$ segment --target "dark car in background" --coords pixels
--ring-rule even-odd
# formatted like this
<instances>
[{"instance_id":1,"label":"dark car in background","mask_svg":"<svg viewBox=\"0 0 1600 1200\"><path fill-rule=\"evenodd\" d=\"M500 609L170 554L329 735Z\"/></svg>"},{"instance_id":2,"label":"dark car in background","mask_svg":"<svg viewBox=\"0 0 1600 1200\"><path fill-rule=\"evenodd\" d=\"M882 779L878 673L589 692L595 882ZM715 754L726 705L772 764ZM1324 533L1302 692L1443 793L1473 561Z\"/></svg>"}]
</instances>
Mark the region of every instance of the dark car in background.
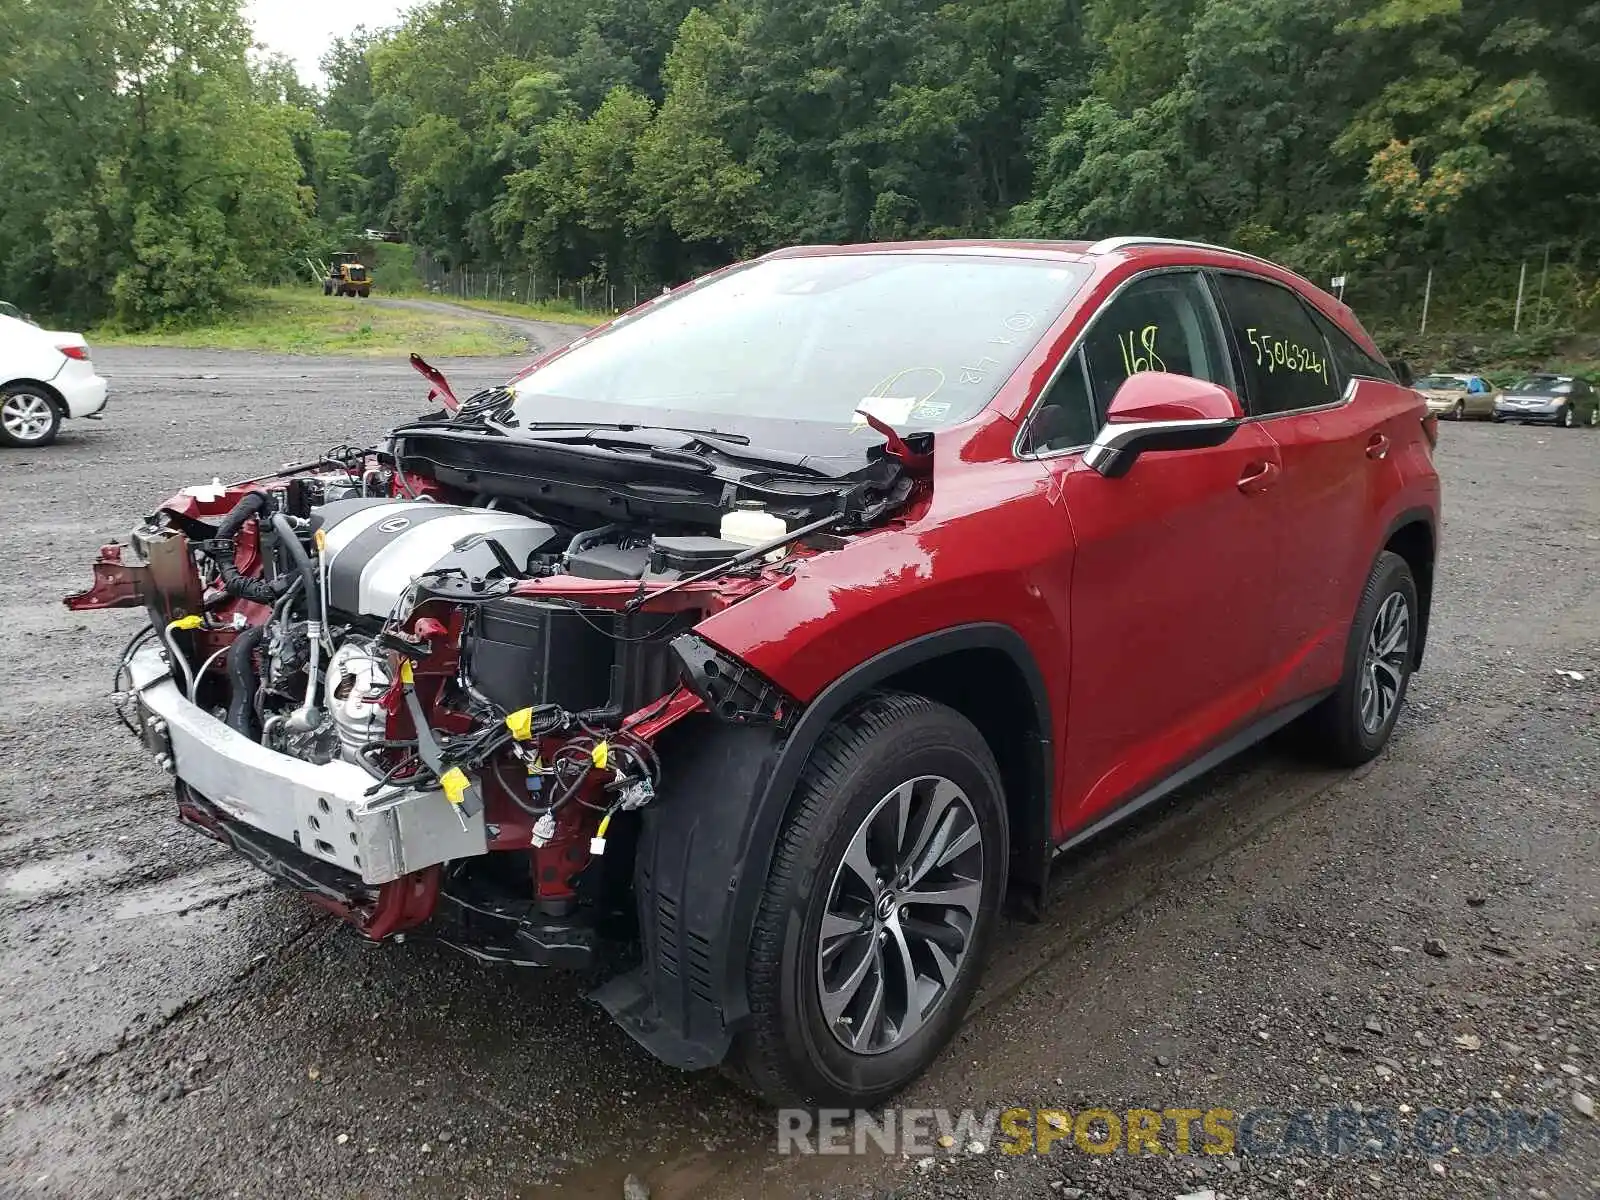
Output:
<instances>
[{"instance_id":1,"label":"dark car in background","mask_svg":"<svg viewBox=\"0 0 1600 1200\"><path fill-rule=\"evenodd\" d=\"M1493 418L1496 422L1510 421L1554 424L1569 428L1581 425L1600 425L1600 395L1586 380L1570 375L1542 373L1526 376L1502 392L1496 400Z\"/></svg>"}]
</instances>

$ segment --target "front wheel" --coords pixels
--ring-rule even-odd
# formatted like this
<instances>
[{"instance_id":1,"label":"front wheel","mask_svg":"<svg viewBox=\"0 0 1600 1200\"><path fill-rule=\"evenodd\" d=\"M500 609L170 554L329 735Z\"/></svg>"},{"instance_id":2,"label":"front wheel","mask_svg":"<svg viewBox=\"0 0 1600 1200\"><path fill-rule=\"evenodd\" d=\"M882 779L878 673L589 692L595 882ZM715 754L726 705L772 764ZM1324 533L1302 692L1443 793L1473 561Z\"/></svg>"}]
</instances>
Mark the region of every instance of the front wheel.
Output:
<instances>
[{"instance_id":1,"label":"front wheel","mask_svg":"<svg viewBox=\"0 0 1600 1200\"><path fill-rule=\"evenodd\" d=\"M1336 691L1308 714L1307 725L1317 753L1337 765L1356 766L1374 759L1387 743L1402 706L1415 664L1420 629L1418 596L1411 569L1403 557L1386 550L1378 556L1362 594L1347 649L1344 673Z\"/></svg>"},{"instance_id":2,"label":"front wheel","mask_svg":"<svg viewBox=\"0 0 1600 1200\"><path fill-rule=\"evenodd\" d=\"M45 446L55 441L61 425L61 411L51 397L41 390L26 384L0 388L0 444L20 448L32 448Z\"/></svg>"},{"instance_id":3,"label":"front wheel","mask_svg":"<svg viewBox=\"0 0 1600 1200\"><path fill-rule=\"evenodd\" d=\"M1455 405L1452 411L1452 419L1459 421L1465 420L1466 414L1466 409L1464 400L1458 400Z\"/></svg>"},{"instance_id":4,"label":"front wheel","mask_svg":"<svg viewBox=\"0 0 1600 1200\"><path fill-rule=\"evenodd\" d=\"M1565 428L1574 428L1577 424L1576 416L1571 405L1564 405L1561 409L1557 418L1559 425Z\"/></svg>"},{"instance_id":5,"label":"front wheel","mask_svg":"<svg viewBox=\"0 0 1600 1200\"><path fill-rule=\"evenodd\" d=\"M998 769L982 734L959 713L918 696L882 692L850 711L826 732L807 762L776 850L753 936L747 970L753 1022L736 1043L733 1061L745 1080L773 1104L876 1106L906 1086L930 1064L954 1034L976 987L998 916L1008 859L1007 815Z\"/></svg>"}]
</instances>

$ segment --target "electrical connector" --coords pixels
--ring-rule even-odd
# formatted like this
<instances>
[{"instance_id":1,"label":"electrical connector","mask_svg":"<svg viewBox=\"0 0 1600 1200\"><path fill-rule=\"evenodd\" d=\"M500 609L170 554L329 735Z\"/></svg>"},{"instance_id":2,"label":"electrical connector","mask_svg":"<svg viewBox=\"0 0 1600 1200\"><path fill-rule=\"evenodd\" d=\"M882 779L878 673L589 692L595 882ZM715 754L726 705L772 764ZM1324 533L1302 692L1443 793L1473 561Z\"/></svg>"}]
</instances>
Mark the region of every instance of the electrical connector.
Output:
<instances>
[{"instance_id":1,"label":"electrical connector","mask_svg":"<svg viewBox=\"0 0 1600 1200\"><path fill-rule=\"evenodd\" d=\"M509 714L505 719L505 724L515 741L522 742L530 740L532 735L533 708L528 707Z\"/></svg>"},{"instance_id":2,"label":"electrical connector","mask_svg":"<svg viewBox=\"0 0 1600 1200\"><path fill-rule=\"evenodd\" d=\"M536 848L541 848L546 845L554 838L556 831L556 825L554 817L548 812L540 816L530 832L530 842Z\"/></svg>"},{"instance_id":3,"label":"electrical connector","mask_svg":"<svg viewBox=\"0 0 1600 1200\"><path fill-rule=\"evenodd\" d=\"M440 784L448 801L453 805L459 808L465 801L467 791L470 786L469 777L458 767L453 767L440 776Z\"/></svg>"}]
</instances>

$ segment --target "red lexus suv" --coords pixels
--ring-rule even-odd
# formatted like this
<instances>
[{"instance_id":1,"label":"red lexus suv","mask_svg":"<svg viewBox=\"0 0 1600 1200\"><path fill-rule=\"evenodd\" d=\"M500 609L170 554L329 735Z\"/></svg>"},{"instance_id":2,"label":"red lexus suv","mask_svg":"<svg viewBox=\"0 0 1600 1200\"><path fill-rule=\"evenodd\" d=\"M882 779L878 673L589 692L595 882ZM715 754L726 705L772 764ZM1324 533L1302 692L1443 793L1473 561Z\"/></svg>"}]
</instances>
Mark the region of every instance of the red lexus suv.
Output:
<instances>
[{"instance_id":1,"label":"red lexus suv","mask_svg":"<svg viewBox=\"0 0 1600 1200\"><path fill-rule=\"evenodd\" d=\"M266 477L180 491L101 557L73 608L144 607L151 620L118 662L118 712L176 781L178 816L377 940L417 929L485 960L526 966L611 968L595 998L651 1053L684 1069L726 1064L773 1101L872 1105L907 1085L950 1040L977 983L1003 900L1036 912L1057 856L1290 721L1333 762L1357 765L1384 748L1425 647L1439 526L1434 420L1343 303L1279 265L1205 244L1127 237L1088 243L954 242L794 248L713 273L544 356L504 386L462 398L425 362L431 409L368 450L345 449Z\"/></svg>"}]
</instances>

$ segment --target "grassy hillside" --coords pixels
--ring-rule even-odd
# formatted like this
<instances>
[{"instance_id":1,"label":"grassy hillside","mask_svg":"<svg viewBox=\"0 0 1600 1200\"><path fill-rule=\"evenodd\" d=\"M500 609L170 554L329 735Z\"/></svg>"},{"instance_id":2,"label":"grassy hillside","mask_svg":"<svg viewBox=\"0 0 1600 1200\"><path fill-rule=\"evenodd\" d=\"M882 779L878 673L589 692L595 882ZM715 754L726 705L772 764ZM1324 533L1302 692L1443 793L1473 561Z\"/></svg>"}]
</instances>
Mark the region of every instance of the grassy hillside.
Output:
<instances>
[{"instance_id":1,"label":"grassy hillside","mask_svg":"<svg viewBox=\"0 0 1600 1200\"><path fill-rule=\"evenodd\" d=\"M525 349L525 343L508 329L493 322L435 312L381 307L366 300L323 296L320 290L310 286L261 290L242 294L235 306L216 322L129 332L107 324L87 332L92 344L178 347L302 354L396 355L411 352L440 357L516 354Z\"/></svg>"}]
</instances>

